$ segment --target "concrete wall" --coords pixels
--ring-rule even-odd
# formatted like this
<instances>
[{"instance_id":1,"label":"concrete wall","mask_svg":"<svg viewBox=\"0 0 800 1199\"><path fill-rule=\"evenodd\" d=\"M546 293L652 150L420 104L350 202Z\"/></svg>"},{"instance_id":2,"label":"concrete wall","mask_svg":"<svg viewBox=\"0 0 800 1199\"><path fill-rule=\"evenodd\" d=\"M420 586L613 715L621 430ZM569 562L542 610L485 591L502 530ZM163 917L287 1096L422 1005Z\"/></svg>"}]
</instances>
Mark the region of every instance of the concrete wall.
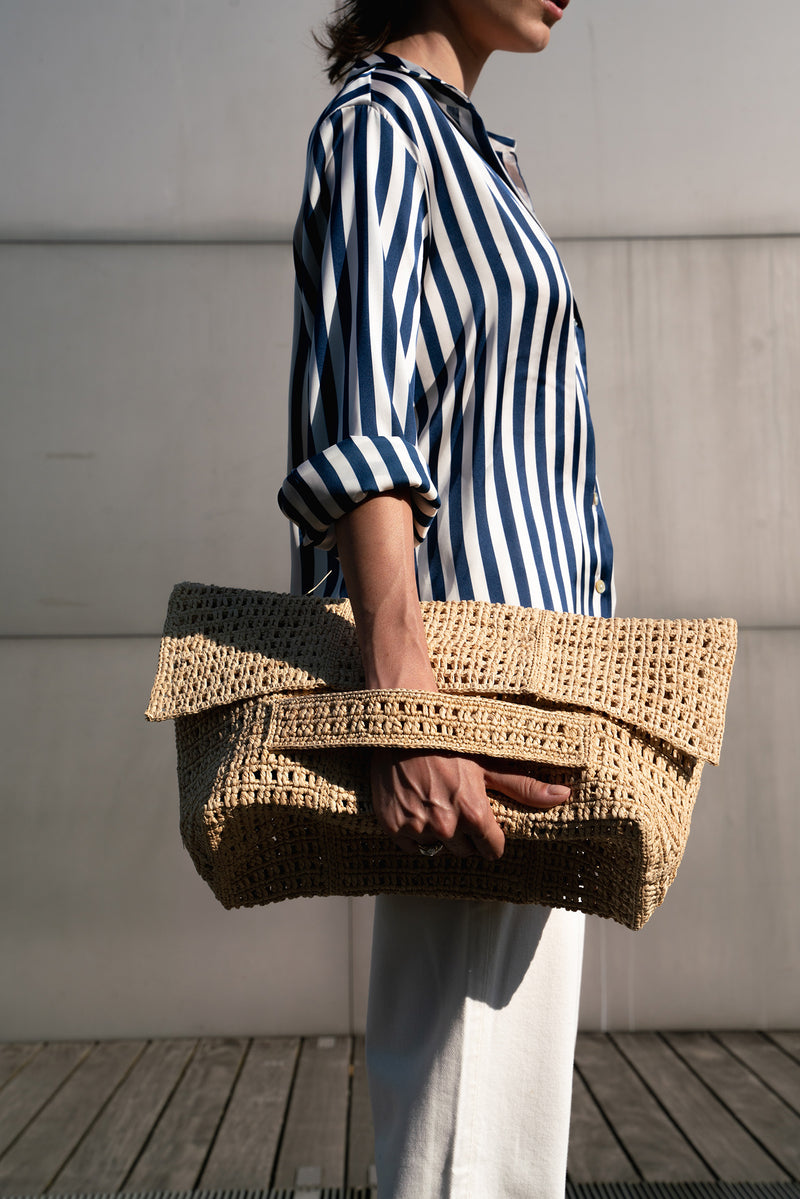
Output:
<instances>
[{"instance_id":1,"label":"concrete wall","mask_svg":"<svg viewBox=\"0 0 800 1199\"><path fill-rule=\"evenodd\" d=\"M4 166L0 203L0 230L13 238L286 238L296 216L308 129L329 95L309 32L333 6L324 0L54 0L0 0L0 158ZM784 0L756 12L747 0L711 0L685 11L635 0L574 0L543 56L499 55L488 63L473 96L491 128L517 137L524 172L550 231L563 237L797 233L800 165L797 154L796 48L800 40L800 8Z\"/></svg>"},{"instance_id":2,"label":"concrete wall","mask_svg":"<svg viewBox=\"0 0 800 1199\"><path fill-rule=\"evenodd\" d=\"M327 10L324 1L268 7L253 0L0 0L0 348L2 535L3 836L0 840L0 1037L340 1031L363 1025L371 903L307 900L226 914L196 876L178 841L172 729L143 722L168 590L180 578L280 589L287 585L286 530L273 498L283 473L291 277L290 232L300 191L305 133L326 96L306 30ZM737 616L743 628L721 767L707 769L686 857L667 903L640 934L590 920L583 1013L584 1027L797 1026L800 1006L796 869L799 817L800 584L796 524L800 488L792 457L800 435L800 161L786 149L796 140L793 63L800 9L783 0L759 23L742 0L714 0L687 20L632 0L607 0L601 15L576 1L541 58L504 57L490 63L474 98L495 128L518 135L522 164L544 221L558 233L588 331L590 378L604 496L616 543L621 614Z\"/></svg>"}]
</instances>

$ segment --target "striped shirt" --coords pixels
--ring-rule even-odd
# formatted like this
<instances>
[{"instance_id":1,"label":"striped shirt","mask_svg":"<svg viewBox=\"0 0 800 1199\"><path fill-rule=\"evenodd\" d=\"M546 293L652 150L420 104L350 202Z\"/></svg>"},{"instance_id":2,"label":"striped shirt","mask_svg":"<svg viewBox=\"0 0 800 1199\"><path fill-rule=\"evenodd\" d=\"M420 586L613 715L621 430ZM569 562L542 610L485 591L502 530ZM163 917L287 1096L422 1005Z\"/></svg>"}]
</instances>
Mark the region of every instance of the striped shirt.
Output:
<instances>
[{"instance_id":1,"label":"striped shirt","mask_svg":"<svg viewBox=\"0 0 800 1199\"><path fill-rule=\"evenodd\" d=\"M279 492L279 505L294 524L292 590L345 595L333 523L367 497L401 488L410 489L414 516L418 589L422 599L477 599L611 616L614 599L611 544L596 478L594 436L587 402L584 333L563 264L537 218L520 173L513 140L489 133L467 95L408 61L377 52L358 64L319 119L309 138L305 192L294 235L295 313L290 390L289 473Z\"/></svg>"}]
</instances>

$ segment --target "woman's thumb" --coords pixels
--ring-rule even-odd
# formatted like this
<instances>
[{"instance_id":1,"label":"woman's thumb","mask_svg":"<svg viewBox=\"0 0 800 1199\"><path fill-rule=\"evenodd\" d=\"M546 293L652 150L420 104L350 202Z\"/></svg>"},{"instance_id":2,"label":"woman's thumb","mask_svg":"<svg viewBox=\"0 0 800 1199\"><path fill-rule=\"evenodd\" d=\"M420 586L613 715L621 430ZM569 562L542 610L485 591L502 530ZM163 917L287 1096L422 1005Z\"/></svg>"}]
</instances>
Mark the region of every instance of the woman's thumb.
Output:
<instances>
[{"instance_id":1,"label":"woman's thumb","mask_svg":"<svg viewBox=\"0 0 800 1199\"><path fill-rule=\"evenodd\" d=\"M559 805L569 799L571 794L569 787L556 784L549 784L528 775L519 773L519 763L502 763L484 761L485 784L488 790L496 791L523 805L544 809Z\"/></svg>"}]
</instances>

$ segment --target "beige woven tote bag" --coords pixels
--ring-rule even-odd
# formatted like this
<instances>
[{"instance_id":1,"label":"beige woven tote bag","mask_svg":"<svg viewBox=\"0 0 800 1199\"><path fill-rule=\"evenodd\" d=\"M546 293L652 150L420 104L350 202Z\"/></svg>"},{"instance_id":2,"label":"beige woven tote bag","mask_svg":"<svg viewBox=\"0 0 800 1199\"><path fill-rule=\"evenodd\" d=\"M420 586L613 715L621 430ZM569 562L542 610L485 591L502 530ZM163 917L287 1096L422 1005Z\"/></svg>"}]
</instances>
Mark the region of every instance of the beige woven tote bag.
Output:
<instances>
[{"instance_id":1,"label":"beige woven tote bag","mask_svg":"<svg viewBox=\"0 0 800 1199\"><path fill-rule=\"evenodd\" d=\"M632 929L640 928L663 900L683 855L704 762L718 763L736 641L736 621L607 619L478 602L430 602L421 604L439 693L365 691L350 603L182 582L172 591L147 718L175 720L182 837L198 871L226 908L262 904L291 897L394 892L540 903L610 917ZM507 841L501 861L410 855L399 851L377 824L369 797L368 756L372 745L448 750L525 761L535 777L572 786L572 800L548 812L523 808L495 794L489 798Z\"/></svg>"}]
</instances>

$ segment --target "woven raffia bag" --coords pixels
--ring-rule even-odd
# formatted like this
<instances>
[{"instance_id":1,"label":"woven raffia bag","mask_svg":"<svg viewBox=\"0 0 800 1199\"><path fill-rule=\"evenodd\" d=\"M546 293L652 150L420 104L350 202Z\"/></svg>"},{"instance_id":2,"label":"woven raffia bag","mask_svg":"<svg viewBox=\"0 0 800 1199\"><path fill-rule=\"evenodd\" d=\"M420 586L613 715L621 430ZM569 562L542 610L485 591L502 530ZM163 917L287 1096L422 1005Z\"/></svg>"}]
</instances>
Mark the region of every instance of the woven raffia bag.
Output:
<instances>
[{"instance_id":1,"label":"woven raffia bag","mask_svg":"<svg viewBox=\"0 0 800 1199\"><path fill-rule=\"evenodd\" d=\"M225 907L253 906L291 897L394 892L541 903L610 917L632 929L640 928L662 901L682 858L703 764L718 762L736 641L735 621L607 619L478 602L429 602L421 604L439 693L366 690L349 602L184 583L175 587L170 601L147 718L175 720L182 836L197 869ZM502 859L427 857L400 852L378 825L369 799L368 756L372 745L446 750L523 761L534 777L571 786L571 801L546 811L521 807L497 794L489 797L507 842Z\"/></svg>"}]
</instances>

